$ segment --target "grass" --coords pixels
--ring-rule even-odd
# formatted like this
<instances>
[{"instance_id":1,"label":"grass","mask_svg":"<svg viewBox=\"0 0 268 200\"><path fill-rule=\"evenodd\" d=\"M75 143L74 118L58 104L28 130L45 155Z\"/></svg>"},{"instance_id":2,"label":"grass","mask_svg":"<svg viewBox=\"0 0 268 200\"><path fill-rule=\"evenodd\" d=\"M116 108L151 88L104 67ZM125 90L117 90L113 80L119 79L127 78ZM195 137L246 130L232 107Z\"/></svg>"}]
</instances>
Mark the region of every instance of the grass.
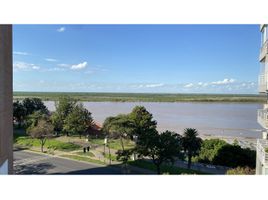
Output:
<instances>
[{"instance_id":1,"label":"grass","mask_svg":"<svg viewBox=\"0 0 268 200\"><path fill-rule=\"evenodd\" d=\"M83 156L95 157L95 155L91 152L90 151L85 153L83 152L78 152L75 154Z\"/></svg>"},{"instance_id":2,"label":"grass","mask_svg":"<svg viewBox=\"0 0 268 200\"><path fill-rule=\"evenodd\" d=\"M113 161L117 161L116 156L116 155L111 154L111 160ZM107 152L105 155L105 158L109 160L110 158L109 154Z\"/></svg>"},{"instance_id":3,"label":"grass","mask_svg":"<svg viewBox=\"0 0 268 200\"><path fill-rule=\"evenodd\" d=\"M76 160L81 161L89 162L103 165L106 165L103 161L92 159L88 157L86 157L75 155L62 155L62 157L64 157Z\"/></svg>"},{"instance_id":4,"label":"grass","mask_svg":"<svg viewBox=\"0 0 268 200\"><path fill-rule=\"evenodd\" d=\"M205 174L205 173L195 170L180 168L174 166L168 165L162 165L161 168L161 173L164 174ZM154 164L147 161L141 160L136 160L134 161L129 161L128 164L141 168L147 169L153 171L157 172L156 166Z\"/></svg>"},{"instance_id":5,"label":"grass","mask_svg":"<svg viewBox=\"0 0 268 200\"><path fill-rule=\"evenodd\" d=\"M72 143L65 143L54 139L51 139L47 140L44 146L45 148L57 150L64 151L73 151L81 148L80 146ZM40 140L31 138L28 136L19 136L21 137L16 137L15 141L15 145L16 144L27 147L41 147Z\"/></svg>"},{"instance_id":6,"label":"grass","mask_svg":"<svg viewBox=\"0 0 268 200\"><path fill-rule=\"evenodd\" d=\"M110 139L109 142L110 148L116 150L121 150L122 148L121 144L120 139ZM130 149L134 147L134 142L130 140L123 139L123 141L125 149ZM103 139L90 139L89 142L95 144L99 145L103 145L104 141Z\"/></svg>"},{"instance_id":7,"label":"grass","mask_svg":"<svg viewBox=\"0 0 268 200\"><path fill-rule=\"evenodd\" d=\"M79 101L105 102L109 101L110 102L190 102L249 102L265 102L265 96L246 94L179 94L147 93L94 93L72 92L74 93L68 92L13 92L13 99L23 99L27 97L31 98L32 97L37 97L43 100L58 100L60 96L66 95L78 100Z\"/></svg>"}]
</instances>

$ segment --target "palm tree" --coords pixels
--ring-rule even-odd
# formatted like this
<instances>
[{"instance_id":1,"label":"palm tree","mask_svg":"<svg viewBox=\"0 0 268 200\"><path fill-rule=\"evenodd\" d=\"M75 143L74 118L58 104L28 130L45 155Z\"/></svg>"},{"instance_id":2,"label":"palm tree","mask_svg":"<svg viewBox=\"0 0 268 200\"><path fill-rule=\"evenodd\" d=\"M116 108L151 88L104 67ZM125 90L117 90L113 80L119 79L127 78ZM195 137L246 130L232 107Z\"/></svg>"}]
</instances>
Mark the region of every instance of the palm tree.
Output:
<instances>
[{"instance_id":1,"label":"palm tree","mask_svg":"<svg viewBox=\"0 0 268 200\"><path fill-rule=\"evenodd\" d=\"M191 166L191 161L193 156L197 155L201 147L202 139L198 137L198 131L196 129L192 128L187 128L184 130L183 139L182 137L184 151L187 155L188 159L188 167L190 170Z\"/></svg>"}]
</instances>

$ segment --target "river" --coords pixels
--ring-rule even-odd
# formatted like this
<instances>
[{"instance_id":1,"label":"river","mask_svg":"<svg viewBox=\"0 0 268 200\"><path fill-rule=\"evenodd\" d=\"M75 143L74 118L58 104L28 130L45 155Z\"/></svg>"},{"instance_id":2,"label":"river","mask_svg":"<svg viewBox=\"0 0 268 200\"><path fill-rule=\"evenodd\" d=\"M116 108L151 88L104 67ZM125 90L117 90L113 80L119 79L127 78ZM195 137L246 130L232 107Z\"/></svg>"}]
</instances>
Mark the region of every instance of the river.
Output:
<instances>
[{"instance_id":1,"label":"river","mask_svg":"<svg viewBox=\"0 0 268 200\"><path fill-rule=\"evenodd\" d=\"M182 133L184 128L196 128L201 135L237 137L260 138L262 128L257 122L257 109L261 109L262 105L257 103L209 103L197 102L199 103L191 102L162 103L148 102L83 102L84 106L91 112L93 117L96 122L103 123L106 117L113 116L121 113L124 114L129 113L137 105L144 105L148 111L152 113L154 118L157 122L159 131L170 130L178 133ZM51 112L55 110L55 103L52 101L45 101L45 104Z\"/></svg>"}]
</instances>

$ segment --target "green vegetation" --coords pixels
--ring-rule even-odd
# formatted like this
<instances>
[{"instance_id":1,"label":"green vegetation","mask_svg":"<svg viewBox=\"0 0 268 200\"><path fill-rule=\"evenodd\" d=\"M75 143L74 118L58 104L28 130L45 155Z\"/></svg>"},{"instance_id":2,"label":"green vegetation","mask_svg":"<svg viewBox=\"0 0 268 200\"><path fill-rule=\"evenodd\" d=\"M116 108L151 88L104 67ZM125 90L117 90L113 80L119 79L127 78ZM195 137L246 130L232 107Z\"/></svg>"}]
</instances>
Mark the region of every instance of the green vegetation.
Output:
<instances>
[{"instance_id":1,"label":"green vegetation","mask_svg":"<svg viewBox=\"0 0 268 200\"><path fill-rule=\"evenodd\" d=\"M82 104L77 104L79 105L75 105L71 112L68 114L64 121L63 127L63 131L72 135L79 134L79 135L81 139L82 134L83 134L91 127L93 119L92 120L91 113L85 108L84 108Z\"/></svg>"},{"instance_id":2,"label":"green vegetation","mask_svg":"<svg viewBox=\"0 0 268 200\"><path fill-rule=\"evenodd\" d=\"M228 170L226 174L229 175L255 175L255 169L254 169L247 167L242 168L244 167L236 167L238 168Z\"/></svg>"},{"instance_id":3,"label":"green vegetation","mask_svg":"<svg viewBox=\"0 0 268 200\"><path fill-rule=\"evenodd\" d=\"M224 141L217 139L212 139L208 140L204 140L202 143L200 152L196 159L199 162L210 164L219 165L230 167L245 167L247 166L251 168L255 168L256 162L256 151L252 150L248 148L245 149L236 144L229 144Z\"/></svg>"},{"instance_id":4,"label":"green vegetation","mask_svg":"<svg viewBox=\"0 0 268 200\"><path fill-rule=\"evenodd\" d=\"M111 161L117 161L117 156L112 154L111 155ZM105 156L105 158L109 160L110 159L110 155L106 153Z\"/></svg>"},{"instance_id":5,"label":"green vegetation","mask_svg":"<svg viewBox=\"0 0 268 200\"><path fill-rule=\"evenodd\" d=\"M49 112L47 108L44 104L41 99L37 98L26 98L21 101L17 101L13 102L13 118L17 123L19 128L23 125L25 125L25 122L29 116L37 112L38 112L40 116L41 114L48 115Z\"/></svg>"},{"instance_id":6,"label":"green vegetation","mask_svg":"<svg viewBox=\"0 0 268 200\"><path fill-rule=\"evenodd\" d=\"M92 159L88 157L81 156L75 155L62 155L62 157L64 157L76 160L81 161L89 162L103 165L106 165L106 163L102 161L94 159Z\"/></svg>"},{"instance_id":7,"label":"green vegetation","mask_svg":"<svg viewBox=\"0 0 268 200\"><path fill-rule=\"evenodd\" d=\"M123 147L121 147L121 143L119 139L109 139L108 142L108 146L109 144L110 148L115 150L119 150ZM125 149L130 149L134 147L134 142L132 141L127 139L123 139ZM90 139L89 142L90 143L99 145L103 145L104 143L104 139Z\"/></svg>"},{"instance_id":8,"label":"green vegetation","mask_svg":"<svg viewBox=\"0 0 268 200\"><path fill-rule=\"evenodd\" d=\"M267 149L266 147L265 152L268 153L268 148Z\"/></svg>"},{"instance_id":9,"label":"green vegetation","mask_svg":"<svg viewBox=\"0 0 268 200\"><path fill-rule=\"evenodd\" d=\"M188 158L188 169L192 168L191 167L192 157L199 154L199 151L201 147L202 141L202 139L198 137L198 133L196 129L190 128L186 128L184 131L182 140L182 144L184 151Z\"/></svg>"},{"instance_id":10,"label":"green vegetation","mask_svg":"<svg viewBox=\"0 0 268 200\"><path fill-rule=\"evenodd\" d=\"M50 139L45 143L44 147L50 149L65 151L71 151L76 150L81 148L80 146L72 143L65 143L54 139ZM40 147L41 145L39 139L34 139L27 136L20 136L15 139L15 144L26 147Z\"/></svg>"},{"instance_id":11,"label":"green vegetation","mask_svg":"<svg viewBox=\"0 0 268 200\"><path fill-rule=\"evenodd\" d=\"M20 99L37 97L43 100L51 100L58 101L60 96L69 96L79 101L84 101L101 102L105 101L116 102L261 102L261 103L265 102L265 96L245 94L246 95L240 94L242 95L236 94L164 94L158 93L160 94L152 93L75 93L53 92L13 92L13 99Z\"/></svg>"},{"instance_id":12,"label":"green vegetation","mask_svg":"<svg viewBox=\"0 0 268 200\"><path fill-rule=\"evenodd\" d=\"M39 140L41 147L41 152L43 152L43 148L48 138L49 138L53 137L53 128L52 124L43 119L39 119L41 120L38 120L36 126L29 127L27 130L27 131L31 137Z\"/></svg>"},{"instance_id":13,"label":"green vegetation","mask_svg":"<svg viewBox=\"0 0 268 200\"><path fill-rule=\"evenodd\" d=\"M90 151L88 152L83 153L85 152L78 152L75 154L83 156L95 157L95 155L91 152Z\"/></svg>"},{"instance_id":14,"label":"green vegetation","mask_svg":"<svg viewBox=\"0 0 268 200\"><path fill-rule=\"evenodd\" d=\"M217 156L219 150L224 146L228 144L228 143L223 140L217 139L207 139L202 142L201 149L199 155L197 159L198 162L208 163L211 164L213 163L213 159Z\"/></svg>"},{"instance_id":15,"label":"green vegetation","mask_svg":"<svg viewBox=\"0 0 268 200\"><path fill-rule=\"evenodd\" d=\"M189 169L185 169L177 167L170 165L163 164L160 168L161 168L161 172L164 174L205 174L205 173L198 171ZM142 168L157 172L157 167L152 163L147 161L141 160L137 160L133 161L129 161L128 164L131 165Z\"/></svg>"}]
</instances>

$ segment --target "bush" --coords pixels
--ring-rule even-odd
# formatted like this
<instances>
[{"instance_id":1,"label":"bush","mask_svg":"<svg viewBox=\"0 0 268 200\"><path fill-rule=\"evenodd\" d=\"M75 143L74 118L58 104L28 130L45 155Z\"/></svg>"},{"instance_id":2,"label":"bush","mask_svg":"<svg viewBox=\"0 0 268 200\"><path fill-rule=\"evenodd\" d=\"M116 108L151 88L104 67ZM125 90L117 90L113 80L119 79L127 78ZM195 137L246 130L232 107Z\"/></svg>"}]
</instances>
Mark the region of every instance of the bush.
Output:
<instances>
[{"instance_id":1,"label":"bush","mask_svg":"<svg viewBox=\"0 0 268 200\"><path fill-rule=\"evenodd\" d=\"M219 149L228 144L223 140L217 139L207 139L202 142L201 148L197 161L200 162L211 164L212 164L213 160L218 153Z\"/></svg>"},{"instance_id":2,"label":"bush","mask_svg":"<svg viewBox=\"0 0 268 200\"><path fill-rule=\"evenodd\" d=\"M244 167L248 166L252 168L255 168L256 162L256 151L252 150L251 150L248 148L244 149L240 147L241 146L227 144L220 149L219 150L217 154L214 158L213 160L213 164L217 165L221 165L231 167L236 167L241 166L239 167Z\"/></svg>"},{"instance_id":3,"label":"bush","mask_svg":"<svg viewBox=\"0 0 268 200\"><path fill-rule=\"evenodd\" d=\"M199 162L210 164L219 165L230 167L244 167L249 166L247 167L255 168L256 162L256 151L252 150L248 148L245 149L236 144L232 145L225 142L225 141L217 139L212 139L208 140L204 140L202 144L201 149L199 156L195 159Z\"/></svg>"},{"instance_id":4,"label":"bush","mask_svg":"<svg viewBox=\"0 0 268 200\"><path fill-rule=\"evenodd\" d=\"M254 169L247 167L242 168L244 167L237 167L237 168L229 170L228 170L226 174L229 175L255 175L255 169Z\"/></svg>"}]
</instances>

